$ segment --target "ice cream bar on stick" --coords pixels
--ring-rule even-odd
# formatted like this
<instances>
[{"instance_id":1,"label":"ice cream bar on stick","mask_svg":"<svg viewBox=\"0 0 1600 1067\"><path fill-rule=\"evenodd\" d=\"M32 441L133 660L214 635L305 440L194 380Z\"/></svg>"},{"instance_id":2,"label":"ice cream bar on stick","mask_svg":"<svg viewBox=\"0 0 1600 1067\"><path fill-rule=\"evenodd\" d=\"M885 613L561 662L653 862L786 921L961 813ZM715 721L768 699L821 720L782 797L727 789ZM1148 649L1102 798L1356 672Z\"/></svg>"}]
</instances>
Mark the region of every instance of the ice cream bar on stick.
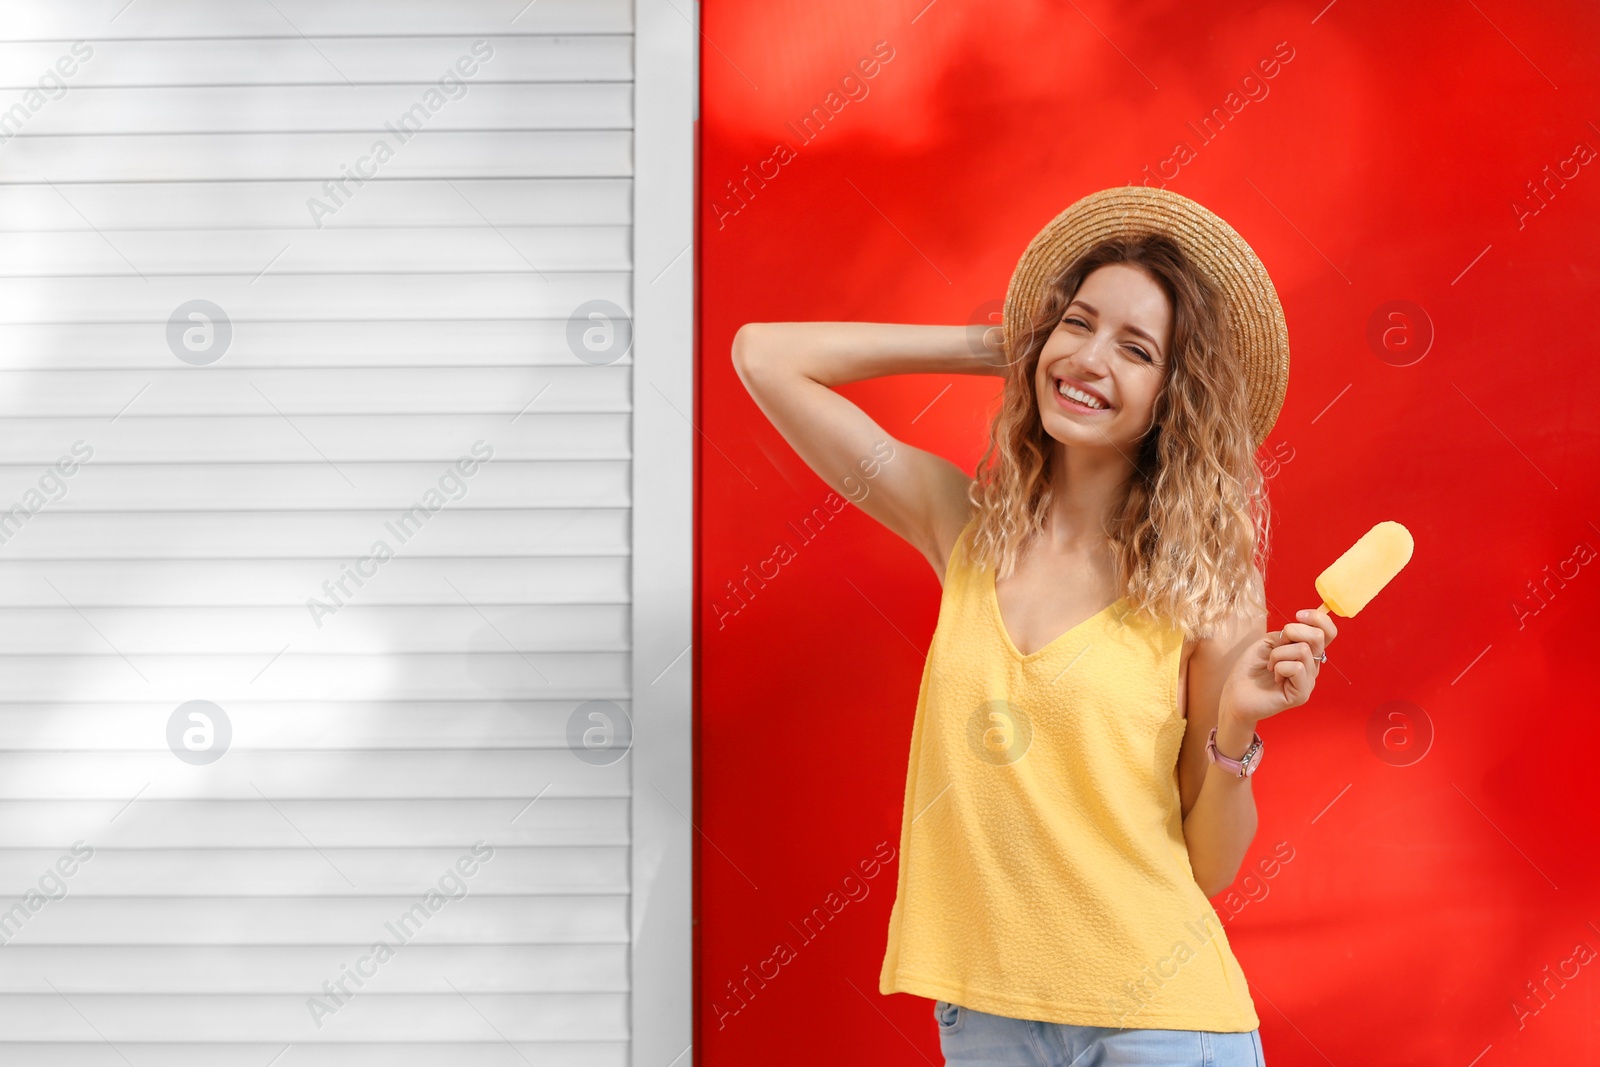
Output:
<instances>
[{"instance_id":1,"label":"ice cream bar on stick","mask_svg":"<svg viewBox=\"0 0 1600 1067\"><path fill-rule=\"evenodd\" d=\"M1398 522L1384 521L1375 525L1316 578L1315 586L1323 601L1322 608L1344 617L1354 617L1407 563L1412 555L1414 543L1410 532Z\"/></svg>"}]
</instances>

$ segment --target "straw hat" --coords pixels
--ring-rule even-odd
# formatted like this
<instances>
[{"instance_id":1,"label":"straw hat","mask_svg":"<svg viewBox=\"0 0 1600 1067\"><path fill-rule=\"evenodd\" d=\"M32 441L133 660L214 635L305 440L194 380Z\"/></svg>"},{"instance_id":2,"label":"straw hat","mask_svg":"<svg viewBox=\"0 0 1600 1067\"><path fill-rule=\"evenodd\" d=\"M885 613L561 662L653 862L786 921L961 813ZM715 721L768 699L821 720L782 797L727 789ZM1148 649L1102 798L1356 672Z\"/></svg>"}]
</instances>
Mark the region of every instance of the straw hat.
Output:
<instances>
[{"instance_id":1,"label":"straw hat","mask_svg":"<svg viewBox=\"0 0 1600 1067\"><path fill-rule=\"evenodd\" d=\"M1163 188L1121 185L1085 196L1055 217L1029 242L1010 279L1004 302L1003 319L1008 335L1013 323L1026 330L1043 298L1046 283L1095 243L1110 236L1161 233L1171 237L1196 266L1216 283L1228 308L1231 347L1245 368L1252 432L1258 448L1271 430L1284 401L1289 367L1289 352L1285 317L1274 286L1259 258L1239 234L1218 216L1196 202Z\"/></svg>"}]
</instances>

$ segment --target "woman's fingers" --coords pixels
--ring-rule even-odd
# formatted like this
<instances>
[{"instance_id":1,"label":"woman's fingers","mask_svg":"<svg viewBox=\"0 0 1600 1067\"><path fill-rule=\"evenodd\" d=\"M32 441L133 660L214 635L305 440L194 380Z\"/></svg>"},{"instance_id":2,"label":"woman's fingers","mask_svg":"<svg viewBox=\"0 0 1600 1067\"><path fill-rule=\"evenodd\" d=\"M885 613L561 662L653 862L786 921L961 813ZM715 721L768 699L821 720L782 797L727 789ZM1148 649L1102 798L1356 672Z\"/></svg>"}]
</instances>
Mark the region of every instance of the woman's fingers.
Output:
<instances>
[{"instance_id":1,"label":"woman's fingers","mask_svg":"<svg viewBox=\"0 0 1600 1067\"><path fill-rule=\"evenodd\" d=\"M1269 660L1275 668L1281 663L1301 663L1309 670L1315 670L1320 664L1316 659L1312 646L1306 643L1297 642L1279 646L1270 653Z\"/></svg>"},{"instance_id":2,"label":"woman's fingers","mask_svg":"<svg viewBox=\"0 0 1600 1067\"><path fill-rule=\"evenodd\" d=\"M1293 707L1307 700L1321 666L1317 657L1326 655L1326 645L1338 632L1325 612L1311 611L1306 614L1307 621L1286 623L1277 636L1268 657L1274 676L1288 683L1288 697Z\"/></svg>"},{"instance_id":3,"label":"woman's fingers","mask_svg":"<svg viewBox=\"0 0 1600 1067\"><path fill-rule=\"evenodd\" d=\"M1279 638L1278 649L1291 647L1295 644L1302 643L1310 647L1314 655L1319 655L1324 653L1329 638L1326 631L1317 626L1306 623L1289 623L1284 626Z\"/></svg>"},{"instance_id":4,"label":"woman's fingers","mask_svg":"<svg viewBox=\"0 0 1600 1067\"><path fill-rule=\"evenodd\" d=\"M1276 675L1281 678L1292 679L1298 677L1308 682L1313 681L1319 672L1320 664L1316 661L1312 645L1308 642L1294 642L1277 646L1269 653L1269 660Z\"/></svg>"},{"instance_id":5,"label":"woman's fingers","mask_svg":"<svg viewBox=\"0 0 1600 1067\"><path fill-rule=\"evenodd\" d=\"M1297 614L1297 622L1289 625L1307 626L1320 631L1324 634L1325 641L1330 642L1337 636L1338 630L1329 612L1309 608L1302 616Z\"/></svg>"}]
</instances>

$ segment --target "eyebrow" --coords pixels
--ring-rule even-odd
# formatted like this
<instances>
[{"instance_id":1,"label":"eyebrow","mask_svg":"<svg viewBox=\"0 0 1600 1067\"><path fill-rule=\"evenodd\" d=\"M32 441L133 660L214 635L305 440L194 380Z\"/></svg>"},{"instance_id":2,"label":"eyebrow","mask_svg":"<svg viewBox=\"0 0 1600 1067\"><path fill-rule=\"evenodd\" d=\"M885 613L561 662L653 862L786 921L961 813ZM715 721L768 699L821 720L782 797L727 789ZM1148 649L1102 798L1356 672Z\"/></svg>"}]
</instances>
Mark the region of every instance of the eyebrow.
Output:
<instances>
[{"instance_id":1,"label":"eyebrow","mask_svg":"<svg viewBox=\"0 0 1600 1067\"><path fill-rule=\"evenodd\" d=\"M1159 342L1147 332L1136 325L1128 324L1125 329L1146 339L1159 353L1161 349ZM1094 315L1100 315L1099 311L1095 307L1080 299L1075 299L1068 305L1069 309L1073 304L1079 305Z\"/></svg>"}]
</instances>

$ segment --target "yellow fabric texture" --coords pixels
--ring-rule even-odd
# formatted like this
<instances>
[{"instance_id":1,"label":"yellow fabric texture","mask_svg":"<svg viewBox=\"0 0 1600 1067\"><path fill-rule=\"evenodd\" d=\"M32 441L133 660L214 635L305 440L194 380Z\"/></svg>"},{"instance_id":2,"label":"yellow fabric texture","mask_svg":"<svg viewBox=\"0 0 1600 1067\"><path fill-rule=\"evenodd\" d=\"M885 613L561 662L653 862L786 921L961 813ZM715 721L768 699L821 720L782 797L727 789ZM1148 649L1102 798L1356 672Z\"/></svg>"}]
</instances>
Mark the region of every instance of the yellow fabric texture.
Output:
<instances>
[{"instance_id":1,"label":"yellow fabric texture","mask_svg":"<svg viewBox=\"0 0 1600 1067\"><path fill-rule=\"evenodd\" d=\"M921 679L907 773L897 890L880 977L881 993L904 992L1009 1017L1093 1026L1242 1032L1258 1028L1259 1019L1220 920L1193 876L1183 832L1176 766L1186 724L1176 702L1182 633L1129 612L1125 597L1028 656L1020 654L1003 627L991 569L979 569L964 556L976 517L965 528L948 562L939 615Z\"/></svg>"}]
</instances>

